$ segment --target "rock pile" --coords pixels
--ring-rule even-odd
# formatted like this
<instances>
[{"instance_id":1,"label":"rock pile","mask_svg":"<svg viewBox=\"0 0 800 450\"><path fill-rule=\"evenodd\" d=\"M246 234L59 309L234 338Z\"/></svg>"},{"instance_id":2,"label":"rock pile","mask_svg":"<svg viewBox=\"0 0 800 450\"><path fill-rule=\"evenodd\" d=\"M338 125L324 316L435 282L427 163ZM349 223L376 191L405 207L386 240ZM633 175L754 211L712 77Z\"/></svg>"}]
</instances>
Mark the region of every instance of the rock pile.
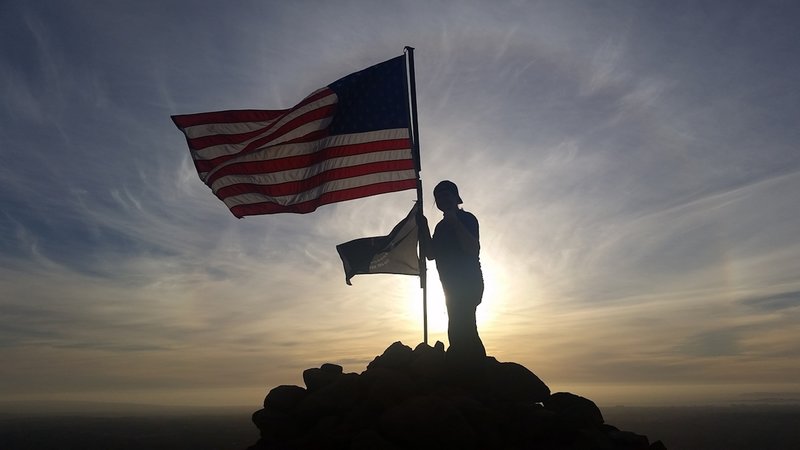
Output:
<instances>
[{"instance_id":1,"label":"rock pile","mask_svg":"<svg viewBox=\"0 0 800 450\"><path fill-rule=\"evenodd\" d=\"M306 387L284 385L273 388L264 399L264 408L253 413L253 421L261 433L261 439L247 450L290 449L565 449L653 450L666 449L660 441L650 444L646 436L620 430L605 423L601 412L591 400L569 393L553 393L531 370L512 362L500 362L491 357L478 361L455 361L447 355L440 341L433 347L420 343L414 350L396 341L382 355L375 358L361 374L344 373L341 366L329 364L305 370L303 376Z\"/></svg>"}]
</instances>

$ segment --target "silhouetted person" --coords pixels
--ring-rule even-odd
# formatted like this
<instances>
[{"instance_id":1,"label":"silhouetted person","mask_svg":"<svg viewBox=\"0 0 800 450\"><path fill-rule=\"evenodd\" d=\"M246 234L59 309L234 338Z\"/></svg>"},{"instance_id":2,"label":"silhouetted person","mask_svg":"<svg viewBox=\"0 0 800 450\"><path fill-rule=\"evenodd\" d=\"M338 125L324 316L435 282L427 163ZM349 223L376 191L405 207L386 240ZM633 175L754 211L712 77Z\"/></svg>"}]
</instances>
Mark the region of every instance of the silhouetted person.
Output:
<instances>
[{"instance_id":1,"label":"silhouetted person","mask_svg":"<svg viewBox=\"0 0 800 450\"><path fill-rule=\"evenodd\" d=\"M420 248L423 255L429 260L435 260L444 292L448 315L448 337L450 345L447 355L462 359L485 357L485 349L478 334L476 320L476 308L481 303L484 286L479 257L480 248L479 239L479 223L474 215L458 207L463 202L459 195L457 187L453 182L445 180L439 183L433 190L437 208L443 212L444 218L436 225L432 239L426 217L420 213Z\"/></svg>"}]
</instances>

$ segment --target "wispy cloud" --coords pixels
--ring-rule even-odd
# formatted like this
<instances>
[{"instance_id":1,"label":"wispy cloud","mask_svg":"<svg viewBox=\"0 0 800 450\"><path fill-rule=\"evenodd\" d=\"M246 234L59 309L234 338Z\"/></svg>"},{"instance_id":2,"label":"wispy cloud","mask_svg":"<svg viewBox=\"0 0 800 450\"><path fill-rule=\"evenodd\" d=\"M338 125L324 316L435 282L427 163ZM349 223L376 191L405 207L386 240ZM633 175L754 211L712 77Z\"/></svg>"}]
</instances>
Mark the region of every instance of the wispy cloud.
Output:
<instances>
[{"instance_id":1,"label":"wispy cloud","mask_svg":"<svg viewBox=\"0 0 800 450\"><path fill-rule=\"evenodd\" d=\"M749 298L741 301L744 305L750 306L759 310L770 311L778 311L790 308L796 308L800 307L800 291L793 291L762 297Z\"/></svg>"}]
</instances>

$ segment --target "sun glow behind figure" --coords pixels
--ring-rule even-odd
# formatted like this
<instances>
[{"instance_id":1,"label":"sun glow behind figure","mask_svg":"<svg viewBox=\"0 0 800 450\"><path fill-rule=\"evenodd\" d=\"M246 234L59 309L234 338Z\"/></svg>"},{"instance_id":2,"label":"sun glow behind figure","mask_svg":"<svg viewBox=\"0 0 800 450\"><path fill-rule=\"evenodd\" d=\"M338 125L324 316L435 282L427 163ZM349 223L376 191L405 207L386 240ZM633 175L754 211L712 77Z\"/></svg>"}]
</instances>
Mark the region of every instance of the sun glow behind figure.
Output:
<instances>
[{"instance_id":1,"label":"sun glow behind figure","mask_svg":"<svg viewBox=\"0 0 800 450\"><path fill-rule=\"evenodd\" d=\"M482 303L478 306L476 315L479 334L483 332L491 332L497 325L498 314L505 308L507 290L504 283L503 268L499 266L495 259L490 257L482 257L482 268L485 286ZM428 264L427 310L429 341L432 346L438 339L447 344L448 317L443 290L436 269L435 262ZM417 277L409 277L409 280L403 285L408 297L406 312L411 326L422 328L422 294Z\"/></svg>"}]
</instances>

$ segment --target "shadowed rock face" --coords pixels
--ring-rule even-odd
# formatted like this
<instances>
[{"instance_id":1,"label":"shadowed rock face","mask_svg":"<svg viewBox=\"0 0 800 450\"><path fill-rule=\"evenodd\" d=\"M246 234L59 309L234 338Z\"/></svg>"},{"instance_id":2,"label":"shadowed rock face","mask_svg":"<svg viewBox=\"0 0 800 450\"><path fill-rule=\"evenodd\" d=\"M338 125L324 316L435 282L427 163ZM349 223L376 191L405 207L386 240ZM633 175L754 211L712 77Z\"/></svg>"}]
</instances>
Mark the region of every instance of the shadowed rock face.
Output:
<instances>
[{"instance_id":1,"label":"shadowed rock face","mask_svg":"<svg viewBox=\"0 0 800 450\"><path fill-rule=\"evenodd\" d=\"M551 393L548 387L532 372L523 366L512 362L500 362L491 357L474 360L459 360L448 356L441 341L433 347L421 343L414 349L395 341L382 355L375 358L361 374L344 373L341 366L329 363L303 372L305 387L283 385L273 388L264 400L264 408L253 413L253 421L261 433L261 439L248 450L285 449L553 449L659 450L665 448L660 441L650 444L646 436L620 430L605 423L599 409L591 400L569 393Z\"/></svg>"}]
</instances>

